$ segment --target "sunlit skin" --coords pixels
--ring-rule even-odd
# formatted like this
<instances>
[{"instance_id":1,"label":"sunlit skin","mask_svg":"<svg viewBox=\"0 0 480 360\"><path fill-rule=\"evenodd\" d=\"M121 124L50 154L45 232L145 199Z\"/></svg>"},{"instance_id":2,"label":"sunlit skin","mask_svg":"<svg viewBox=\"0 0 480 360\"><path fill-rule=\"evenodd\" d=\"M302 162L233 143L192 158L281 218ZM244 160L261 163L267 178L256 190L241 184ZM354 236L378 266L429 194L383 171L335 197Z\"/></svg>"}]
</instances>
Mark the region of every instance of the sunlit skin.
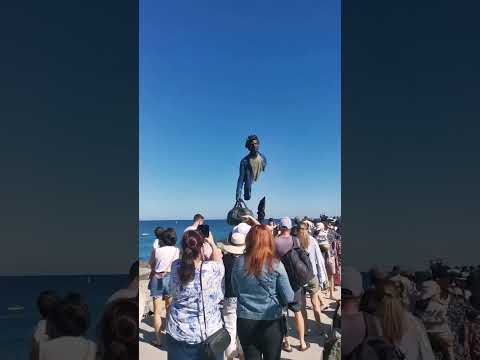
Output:
<instances>
[{"instance_id":1,"label":"sunlit skin","mask_svg":"<svg viewBox=\"0 0 480 360\"><path fill-rule=\"evenodd\" d=\"M257 155L260 146L259 142L255 139L254 139L249 143L248 150L250 151L250 155L253 156Z\"/></svg>"}]
</instances>

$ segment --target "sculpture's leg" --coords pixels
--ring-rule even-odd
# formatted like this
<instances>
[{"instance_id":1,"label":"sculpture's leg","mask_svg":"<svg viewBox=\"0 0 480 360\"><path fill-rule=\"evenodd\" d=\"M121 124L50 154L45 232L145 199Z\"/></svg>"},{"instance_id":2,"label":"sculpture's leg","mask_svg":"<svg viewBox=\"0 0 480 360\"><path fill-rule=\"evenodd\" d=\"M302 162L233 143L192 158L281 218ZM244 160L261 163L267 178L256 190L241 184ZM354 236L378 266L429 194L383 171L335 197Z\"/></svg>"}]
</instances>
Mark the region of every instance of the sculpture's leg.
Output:
<instances>
[{"instance_id":1,"label":"sculpture's leg","mask_svg":"<svg viewBox=\"0 0 480 360\"><path fill-rule=\"evenodd\" d=\"M247 181L245 181L244 186L244 200L250 200L251 196L251 185L249 186Z\"/></svg>"}]
</instances>

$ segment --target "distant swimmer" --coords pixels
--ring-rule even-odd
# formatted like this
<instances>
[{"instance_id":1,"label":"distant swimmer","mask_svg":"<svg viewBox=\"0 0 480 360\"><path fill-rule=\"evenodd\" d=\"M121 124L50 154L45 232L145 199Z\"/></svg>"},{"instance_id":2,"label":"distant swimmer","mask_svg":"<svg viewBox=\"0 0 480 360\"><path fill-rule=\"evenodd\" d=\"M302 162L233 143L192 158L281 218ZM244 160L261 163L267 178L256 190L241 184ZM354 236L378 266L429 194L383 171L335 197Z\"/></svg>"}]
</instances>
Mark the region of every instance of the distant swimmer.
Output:
<instances>
[{"instance_id":1,"label":"distant swimmer","mask_svg":"<svg viewBox=\"0 0 480 360\"><path fill-rule=\"evenodd\" d=\"M244 189L244 200L250 200L251 194L252 183L257 181L261 173L265 170L267 163L266 157L259 152L260 142L256 135L249 135L244 146L249 150L249 154L242 159L240 163L239 177L238 178L236 192L236 201L240 200L242 195L242 185Z\"/></svg>"}]
</instances>

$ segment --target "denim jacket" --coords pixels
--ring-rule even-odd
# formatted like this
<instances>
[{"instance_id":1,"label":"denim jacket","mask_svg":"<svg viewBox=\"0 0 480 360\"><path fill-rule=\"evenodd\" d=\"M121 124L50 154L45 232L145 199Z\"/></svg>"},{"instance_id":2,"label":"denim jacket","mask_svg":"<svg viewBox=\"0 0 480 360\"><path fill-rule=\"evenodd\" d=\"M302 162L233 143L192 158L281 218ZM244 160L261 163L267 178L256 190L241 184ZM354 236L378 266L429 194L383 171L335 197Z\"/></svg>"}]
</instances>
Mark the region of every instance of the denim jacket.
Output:
<instances>
[{"instance_id":1,"label":"denim jacket","mask_svg":"<svg viewBox=\"0 0 480 360\"><path fill-rule=\"evenodd\" d=\"M262 274L257 278L253 276L248 276L245 271L245 256L237 258L233 267L231 280L233 291L237 298L237 318L257 320L272 320L279 319L282 315L282 308L293 301L294 297L294 293L289 282L288 276L283 265L280 261L275 261L273 265L273 272L268 272L266 266ZM262 287L259 282L264 285Z\"/></svg>"},{"instance_id":2,"label":"denim jacket","mask_svg":"<svg viewBox=\"0 0 480 360\"><path fill-rule=\"evenodd\" d=\"M236 194L236 198L237 200L241 198L242 189L242 185L244 185L244 200L250 200L251 196L251 189L253 181L253 175L249 160L249 154L241 160L240 164L239 175L237 183ZM262 170L264 170L267 164L267 161L265 156L259 152L258 153L261 157L263 161L263 166Z\"/></svg>"}]
</instances>

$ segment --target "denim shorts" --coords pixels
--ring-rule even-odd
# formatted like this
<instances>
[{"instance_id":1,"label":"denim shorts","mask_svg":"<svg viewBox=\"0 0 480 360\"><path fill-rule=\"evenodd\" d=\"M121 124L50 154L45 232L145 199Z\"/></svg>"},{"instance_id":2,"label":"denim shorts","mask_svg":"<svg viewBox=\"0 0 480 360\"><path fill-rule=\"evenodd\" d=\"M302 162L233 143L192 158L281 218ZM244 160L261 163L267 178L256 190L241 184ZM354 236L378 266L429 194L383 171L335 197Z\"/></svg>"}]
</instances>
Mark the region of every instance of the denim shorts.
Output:
<instances>
[{"instance_id":1,"label":"denim shorts","mask_svg":"<svg viewBox=\"0 0 480 360\"><path fill-rule=\"evenodd\" d=\"M148 287L153 298L162 298L169 297L169 291L170 273L167 273L164 277L160 278L153 276L149 283Z\"/></svg>"}]
</instances>

